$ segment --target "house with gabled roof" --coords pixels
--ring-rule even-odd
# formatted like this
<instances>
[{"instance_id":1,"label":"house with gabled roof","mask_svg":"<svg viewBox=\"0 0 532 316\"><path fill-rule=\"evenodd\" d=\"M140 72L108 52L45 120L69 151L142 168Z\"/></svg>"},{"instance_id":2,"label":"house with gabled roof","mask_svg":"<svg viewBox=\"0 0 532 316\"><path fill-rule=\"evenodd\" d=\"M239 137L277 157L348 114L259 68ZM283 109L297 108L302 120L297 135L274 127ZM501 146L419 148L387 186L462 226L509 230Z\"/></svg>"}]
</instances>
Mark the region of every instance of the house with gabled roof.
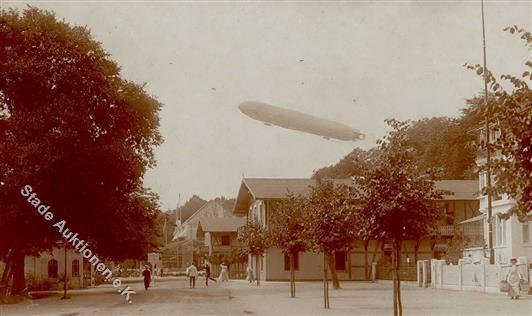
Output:
<instances>
[{"instance_id":1,"label":"house with gabled roof","mask_svg":"<svg viewBox=\"0 0 532 316\"><path fill-rule=\"evenodd\" d=\"M447 251L447 245L446 241L453 237L460 222L478 215L478 189L476 180L444 180L435 182L436 189L442 192L442 198L434 202L440 207L442 218L436 236L426 240L405 241L402 248L403 264L411 267L415 272L415 260L438 258L445 256ZM311 179L244 178L241 182L233 211L235 215L244 216L255 219L267 227L271 217L274 212L275 202L284 199L288 192L298 195L307 196L311 191L312 187L318 185L318 180ZM391 258L391 242L372 240L366 241L358 240L353 243L351 251L347 252L339 252L335 254L337 274L340 280L365 280L369 279L372 262L386 264ZM249 258L249 264L253 266L254 271L260 271L262 280L289 280L289 265L288 256L283 254L279 249L271 248L259 259L259 267L255 267L255 258ZM321 279L323 268L323 254L306 253L298 253L295 258L297 280L314 280ZM333 183L338 184L352 185L351 179L332 179Z\"/></svg>"},{"instance_id":2,"label":"house with gabled roof","mask_svg":"<svg viewBox=\"0 0 532 316\"><path fill-rule=\"evenodd\" d=\"M203 240L198 240L197 236L198 223L203 218L211 218L234 217L232 211L224 208L222 205L214 201L209 201L192 214L189 218L182 223L177 229L172 242L167 245L163 253L163 265L168 268L170 261L173 265L172 268L176 268L179 270L185 269L187 265L192 262L199 264L200 258L200 253L199 248L203 246Z\"/></svg>"},{"instance_id":3,"label":"house with gabled roof","mask_svg":"<svg viewBox=\"0 0 532 316\"><path fill-rule=\"evenodd\" d=\"M237 237L238 229L246 225L247 219L244 217L232 216L234 217L225 217L221 218L207 217L200 219L197 229L197 239L204 242L201 253L201 257L207 259L211 264L211 268L213 275L219 274L219 264L224 262L228 265L231 278L241 278L245 272L244 262L241 258L241 244Z\"/></svg>"}]
</instances>

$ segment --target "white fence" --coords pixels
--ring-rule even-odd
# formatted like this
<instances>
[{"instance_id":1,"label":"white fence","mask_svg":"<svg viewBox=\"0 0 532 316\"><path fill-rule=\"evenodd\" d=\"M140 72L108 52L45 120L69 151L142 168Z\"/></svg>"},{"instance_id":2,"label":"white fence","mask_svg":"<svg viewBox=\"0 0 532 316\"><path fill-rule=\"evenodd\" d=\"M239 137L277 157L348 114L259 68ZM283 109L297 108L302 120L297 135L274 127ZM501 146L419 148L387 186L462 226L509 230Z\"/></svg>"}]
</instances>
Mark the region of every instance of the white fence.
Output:
<instances>
[{"instance_id":1,"label":"white fence","mask_svg":"<svg viewBox=\"0 0 532 316\"><path fill-rule=\"evenodd\" d=\"M458 265L448 265L445 260L440 260L432 259L430 262L430 283L432 288L443 289L466 291L475 291L493 293L499 293L499 284L501 280L505 279L508 272L509 265L490 264L485 262L472 264L461 260ZM526 280L530 283L528 262L525 257L520 257L518 265L520 272ZM419 261L418 266L418 280L419 285L425 287L429 284L419 279L419 275L424 276L428 273L428 261L423 262Z\"/></svg>"}]
</instances>

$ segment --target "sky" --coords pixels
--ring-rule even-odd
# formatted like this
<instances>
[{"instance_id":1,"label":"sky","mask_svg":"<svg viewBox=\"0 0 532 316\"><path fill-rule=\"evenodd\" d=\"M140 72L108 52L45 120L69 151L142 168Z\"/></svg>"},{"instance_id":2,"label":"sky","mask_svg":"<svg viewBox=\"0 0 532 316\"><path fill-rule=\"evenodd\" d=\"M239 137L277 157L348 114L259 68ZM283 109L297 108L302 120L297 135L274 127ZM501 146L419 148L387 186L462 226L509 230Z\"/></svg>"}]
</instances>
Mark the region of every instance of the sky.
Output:
<instances>
[{"instance_id":1,"label":"sky","mask_svg":"<svg viewBox=\"0 0 532 316\"><path fill-rule=\"evenodd\" d=\"M387 132L386 118L417 120L424 117L443 116L458 117L466 99L480 92L483 86L481 78L462 66L465 62L482 64L482 50L480 1L436 1L262 2L93 1L0 1L2 8L23 8L28 4L55 12L58 17L72 24L86 26L120 66L122 75L127 79L146 84L146 90L164 104L160 113L160 131L165 141L156 151L157 166L146 173L144 183L160 196L162 208L175 208L181 193L181 204L195 193L206 200L218 196L235 197L242 177L276 177L289 178L310 177L314 170L333 164L357 147L368 149ZM488 1L485 5L488 66L497 75L507 73L520 74L531 55L519 38L502 31L505 26L516 24L531 31L531 1ZM238 109L239 103L250 100L264 102L347 124L366 134L366 140L359 142L327 140L317 136L265 125L242 114Z\"/></svg>"}]
</instances>

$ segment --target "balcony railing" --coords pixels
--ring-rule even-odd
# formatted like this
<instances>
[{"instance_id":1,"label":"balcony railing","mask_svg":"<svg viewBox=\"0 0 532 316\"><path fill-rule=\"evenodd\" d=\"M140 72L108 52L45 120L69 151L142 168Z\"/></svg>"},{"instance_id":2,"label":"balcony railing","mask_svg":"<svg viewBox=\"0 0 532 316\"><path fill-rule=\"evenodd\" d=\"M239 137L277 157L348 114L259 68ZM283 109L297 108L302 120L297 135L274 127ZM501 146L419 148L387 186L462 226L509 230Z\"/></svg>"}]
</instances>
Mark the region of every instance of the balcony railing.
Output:
<instances>
[{"instance_id":1,"label":"balcony railing","mask_svg":"<svg viewBox=\"0 0 532 316\"><path fill-rule=\"evenodd\" d=\"M438 231L440 236L453 236L455 233L455 227L452 225L442 225L438 226Z\"/></svg>"}]
</instances>

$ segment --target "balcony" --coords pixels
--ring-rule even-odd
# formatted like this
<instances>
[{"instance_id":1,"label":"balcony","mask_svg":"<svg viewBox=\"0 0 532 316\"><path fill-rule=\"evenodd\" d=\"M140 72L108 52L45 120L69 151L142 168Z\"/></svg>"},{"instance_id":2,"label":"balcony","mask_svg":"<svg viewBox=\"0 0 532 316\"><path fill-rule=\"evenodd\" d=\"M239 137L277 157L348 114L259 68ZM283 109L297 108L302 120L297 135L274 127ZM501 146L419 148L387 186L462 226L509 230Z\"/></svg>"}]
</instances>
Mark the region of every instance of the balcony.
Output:
<instances>
[{"instance_id":1,"label":"balcony","mask_svg":"<svg viewBox=\"0 0 532 316\"><path fill-rule=\"evenodd\" d=\"M443 237L449 236L453 237L455 233L455 229L454 225L439 225L438 228L438 234Z\"/></svg>"}]
</instances>

